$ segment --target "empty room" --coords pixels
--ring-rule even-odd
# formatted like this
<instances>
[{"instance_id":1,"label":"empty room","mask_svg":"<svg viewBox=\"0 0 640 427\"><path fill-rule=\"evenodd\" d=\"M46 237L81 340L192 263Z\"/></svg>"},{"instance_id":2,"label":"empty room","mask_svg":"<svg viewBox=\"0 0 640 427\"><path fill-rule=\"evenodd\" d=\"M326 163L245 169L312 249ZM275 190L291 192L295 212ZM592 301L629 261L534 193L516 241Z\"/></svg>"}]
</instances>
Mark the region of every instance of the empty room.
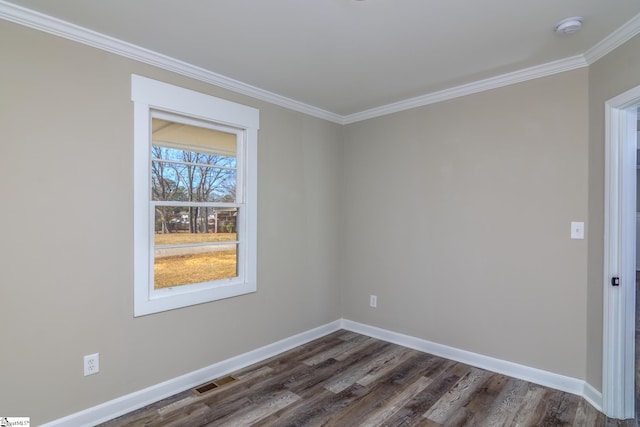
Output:
<instances>
[{"instance_id":1,"label":"empty room","mask_svg":"<svg viewBox=\"0 0 640 427\"><path fill-rule=\"evenodd\" d=\"M523 2L508 0L272 0L109 0L0 0L0 176L4 184L0 247L0 341L0 424L60 426L189 425L335 426L380 425L635 425L636 232L637 122L640 103L640 3L634 0L579 0Z\"/></svg>"}]
</instances>

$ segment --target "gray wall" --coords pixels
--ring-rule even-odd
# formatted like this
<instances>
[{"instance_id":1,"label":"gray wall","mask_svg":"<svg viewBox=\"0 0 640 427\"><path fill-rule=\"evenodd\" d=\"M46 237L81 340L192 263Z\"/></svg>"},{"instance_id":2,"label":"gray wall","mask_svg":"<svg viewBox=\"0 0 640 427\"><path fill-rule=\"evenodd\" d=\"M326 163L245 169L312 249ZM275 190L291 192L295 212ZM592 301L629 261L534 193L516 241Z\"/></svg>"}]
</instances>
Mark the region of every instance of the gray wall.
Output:
<instances>
[{"instance_id":1,"label":"gray wall","mask_svg":"<svg viewBox=\"0 0 640 427\"><path fill-rule=\"evenodd\" d=\"M578 378L601 388L602 340L602 270L604 101L640 83L640 36L589 67L341 127L177 75L0 20L1 88L0 117L0 176L4 184L0 239L2 375L0 414L29 415L35 425L76 412L209 365L342 317L482 354ZM134 319L132 303L132 105L130 101L130 73L139 74L260 108L258 234L258 293ZM82 355L101 353L101 374L82 377ZM569 240L569 222L586 220L587 240ZM368 308L368 295L378 294L378 309Z\"/></svg>"},{"instance_id":2,"label":"gray wall","mask_svg":"<svg viewBox=\"0 0 640 427\"><path fill-rule=\"evenodd\" d=\"M342 130L341 126L267 104L123 58L0 20L0 98L0 128L3 136L0 145L0 178L4 184L0 222L3 226L0 242L1 361L0 415L29 416L36 426L195 370L340 318L337 264L342 250L335 236L339 235ZM133 319L133 187L133 108L130 98L130 73L139 74L256 107L261 110L261 129L259 135L258 292L250 295ZM101 373L85 378L82 372L82 356L100 351Z\"/></svg>"},{"instance_id":3,"label":"gray wall","mask_svg":"<svg viewBox=\"0 0 640 427\"><path fill-rule=\"evenodd\" d=\"M588 324L587 381L600 391L602 386L602 333L603 329L602 318L604 269L603 271L604 225L604 160L605 120L604 109L606 101L628 90L640 85L640 36L637 36L590 66L589 71L589 217L590 227L588 227L589 245L588 280Z\"/></svg>"},{"instance_id":4,"label":"gray wall","mask_svg":"<svg viewBox=\"0 0 640 427\"><path fill-rule=\"evenodd\" d=\"M570 221L587 221L587 69L581 69L452 100L347 126L345 137L346 247L343 296L343 317L446 345L577 378L585 378L586 324L586 240L570 240ZM378 295L378 309L368 307L368 294Z\"/></svg>"}]
</instances>

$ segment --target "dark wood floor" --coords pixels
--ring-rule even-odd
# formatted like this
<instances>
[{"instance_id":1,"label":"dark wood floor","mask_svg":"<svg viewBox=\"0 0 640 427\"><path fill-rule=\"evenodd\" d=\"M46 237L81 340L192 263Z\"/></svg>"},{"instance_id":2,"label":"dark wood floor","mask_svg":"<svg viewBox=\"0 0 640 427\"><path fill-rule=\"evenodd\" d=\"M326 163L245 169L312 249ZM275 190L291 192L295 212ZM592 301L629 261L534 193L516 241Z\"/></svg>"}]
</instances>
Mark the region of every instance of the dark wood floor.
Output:
<instances>
[{"instance_id":1,"label":"dark wood floor","mask_svg":"<svg viewBox=\"0 0 640 427\"><path fill-rule=\"evenodd\" d=\"M104 424L104 427L130 426L409 426L635 426L635 420L624 422L607 419L580 397L473 367L347 331L339 331L232 374L238 379L200 396L189 390Z\"/></svg>"}]
</instances>

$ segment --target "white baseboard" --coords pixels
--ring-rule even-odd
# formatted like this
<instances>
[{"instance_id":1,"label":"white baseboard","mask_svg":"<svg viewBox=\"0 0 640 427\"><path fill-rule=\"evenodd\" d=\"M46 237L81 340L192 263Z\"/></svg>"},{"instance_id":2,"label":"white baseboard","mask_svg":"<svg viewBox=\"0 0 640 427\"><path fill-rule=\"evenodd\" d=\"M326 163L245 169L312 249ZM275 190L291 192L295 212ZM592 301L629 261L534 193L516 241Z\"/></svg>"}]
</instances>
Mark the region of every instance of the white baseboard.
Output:
<instances>
[{"instance_id":1,"label":"white baseboard","mask_svg":"<svg viewBox=\"0 0 640 427\"><path fill-rule=\"evenodd\" d=\"M554 373L483 355L439 344L422 339L398 333L356 322L343 319L342 324L344 329L435 355L490 371L506 375L555 389L582 396L597 409L601 412L602 398L601 393L583 380Z\"/></svg>"},{"instance_id":2,"label":"white baseboard","mask_svg":"<svg viewBox=\"0 0 640 427\"><path fill-rule=\"evenodd\" d=\"M585 381L451 347L372 326L344 319L340 319L330 323L214 364L201 369L144 389L104 403L43 425L45 427L74 426L91 426L107 421L218 377L225 375L266 359L341 329L344 329L473 366L581 396L598 410L602 411L602 394Z\"/></svg>"},{"instance_id":3,"label":"white baseboard","mask_svg":"<svg viewBox=\"0 0 640 427\"><path fill-rule=\"evenodd\" d=\"M601 392L597 390L591 385L585 381L584 389L582 395L584 399L600 412L604 412L602 408L603 400Z\"/></svg>"},{"instance_id":4,"label":"white baseboard","mask_svg":"<svg viewBox=\"0 0 640 427\"><path fill-rule=\"evenodd\" d=\"M337 320L330 323L231 358L167 381L98 405L43 425L44 427L75 426L92 426L107 421L188 389L192 388L210 380L233 372L281 353L338 330L342 328L342 320Z\"/></svg>"}]
</instances>

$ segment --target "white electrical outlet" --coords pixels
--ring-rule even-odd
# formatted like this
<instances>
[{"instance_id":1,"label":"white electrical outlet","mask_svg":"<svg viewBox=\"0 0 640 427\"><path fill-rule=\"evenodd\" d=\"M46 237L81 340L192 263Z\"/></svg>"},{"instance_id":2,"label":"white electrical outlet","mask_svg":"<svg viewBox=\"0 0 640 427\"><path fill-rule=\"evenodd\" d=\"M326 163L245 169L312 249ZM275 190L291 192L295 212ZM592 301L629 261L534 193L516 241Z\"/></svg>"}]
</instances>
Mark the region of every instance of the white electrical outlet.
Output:
<instances>
[{"instance_id":1,"label":"white electrical outlet","mask_svg":"<svg viewBox=\"0 0 640 427\"><path fill-rule=\"evenodd\" d=\"M99 352L91 355L84 355L84 376L95 374L99 373Z\"/></svg>"},{"instance_id":2,"label":"white electrical outlet","mask_svg":"<svg viewBox=\"0 0 640 427\"><path fill-rule=\"evenodd\" d=\"M370 295L370 307L375 308L377 307L377 296L375 295Z\"/></svg>"},{"instance_id":3,"label":"white electrical outlet","mask_svg":"<svg viewBox=\"0 0 640 427\"><path fill-rule=\"evenodd\" d=\"M584 239L584 222L571 222L571 239Z\"/></svg>"}]
</instances>

